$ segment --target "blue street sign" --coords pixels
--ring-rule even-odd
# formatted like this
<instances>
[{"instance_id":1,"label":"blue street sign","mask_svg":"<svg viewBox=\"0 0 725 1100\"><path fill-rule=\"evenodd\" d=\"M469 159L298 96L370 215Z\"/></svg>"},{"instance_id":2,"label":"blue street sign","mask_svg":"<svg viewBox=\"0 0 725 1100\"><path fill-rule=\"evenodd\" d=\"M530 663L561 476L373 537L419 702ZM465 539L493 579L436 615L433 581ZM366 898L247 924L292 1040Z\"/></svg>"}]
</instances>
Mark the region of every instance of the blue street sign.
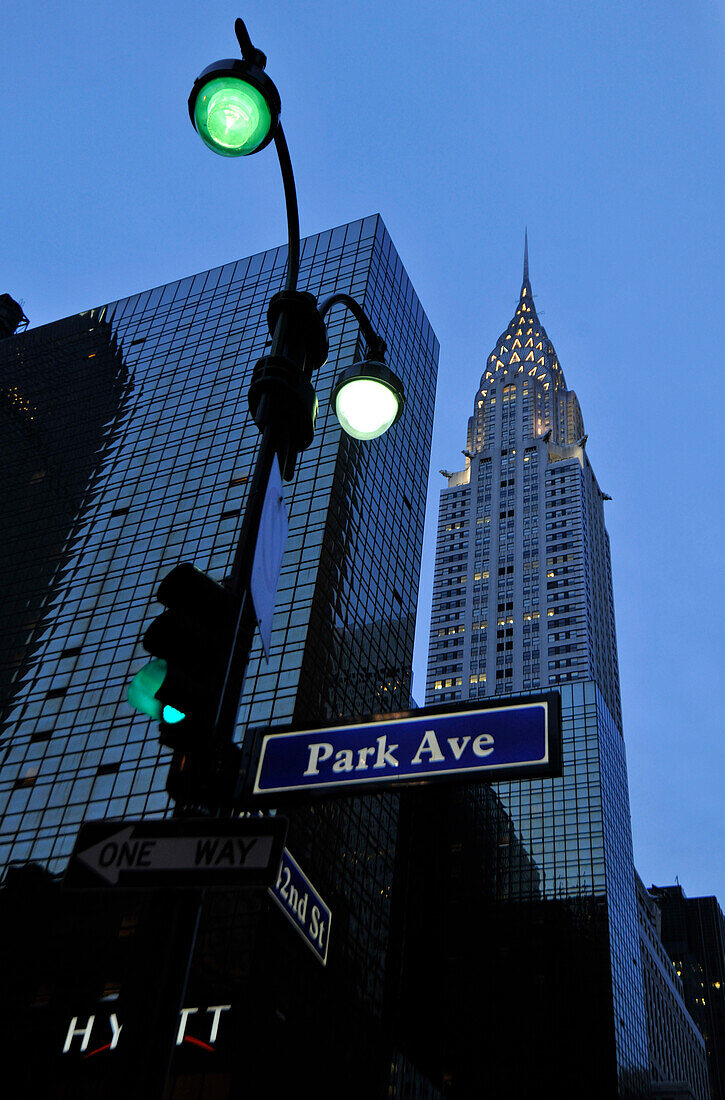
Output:
<instances>
[{"instance_id":1,"label":"blue street sign","mask_svg":"<svg viewBox=\"0 0 725 1100\"><path fill-rule=\"evenodd\" d=\"M267 889L269 893L322 964L326 965L332 913L329 908L286 848L284 848L276 881Z\"/></svg>"},{"instance_id":2,"label":"blue street sign","mask_svg":"<svg viewBox=\"0 0 725 1100\"><path fill-rule=\"evenodd\" d=\"M465 704L453 710L428 709L401 717L382 716L379 720L362 724L267 735L262 740L253 791L257 795L307 790L383 785L450 777L522 778L559 773L559 721L558 694L552 693L546 696L486 705Z\"/></svg>"}]
</instances>

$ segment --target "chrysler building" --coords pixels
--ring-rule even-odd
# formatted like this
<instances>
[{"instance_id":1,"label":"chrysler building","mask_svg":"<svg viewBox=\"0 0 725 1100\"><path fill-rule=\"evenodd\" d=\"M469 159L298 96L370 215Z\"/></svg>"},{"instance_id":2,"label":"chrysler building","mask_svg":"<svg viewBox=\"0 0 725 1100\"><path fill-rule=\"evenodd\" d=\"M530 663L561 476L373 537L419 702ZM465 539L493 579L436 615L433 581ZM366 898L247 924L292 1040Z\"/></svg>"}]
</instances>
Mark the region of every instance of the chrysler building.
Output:
<instances>
[{"instance_id":1,"label":"chrysler building","mask_svg":"<svg viewBox=\"0 0 725 1100\"><path fill-rule=\"evenodd\" d=\"M469 419L464 470L452 473L443 471L448 486L442 491L437 536L426 703L483 698L540 689L575 680L595 680L620 730L621 720L609 544L602 511L607 496L601 491L587 456L585 428L576 394L568 388L554 347L538 317L530 284L526 241L521 291L514 315L488 355Z\"/></svg>"}]
</instances>

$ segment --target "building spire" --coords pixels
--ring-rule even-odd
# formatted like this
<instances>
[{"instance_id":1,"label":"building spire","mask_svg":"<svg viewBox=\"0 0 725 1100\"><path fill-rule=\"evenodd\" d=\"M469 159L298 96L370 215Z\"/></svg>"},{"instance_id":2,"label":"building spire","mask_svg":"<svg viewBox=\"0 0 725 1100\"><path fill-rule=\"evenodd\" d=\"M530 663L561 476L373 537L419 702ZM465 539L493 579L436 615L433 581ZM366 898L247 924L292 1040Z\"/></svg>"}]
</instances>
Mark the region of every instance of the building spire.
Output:
<instances>
[{"instance_id":1,"label":"building spire","mask_svg":"<svg viewBox=\"0 0 725 1100\"><path fill-rule=\"evenodd\" d=\"M537 314L529 277L528 230L526 226L524 240L523 279L518 303L514 315L488 355L476 399L477 403L486 397L490 386L503 376L525 373L527 377L534 376L547 387L553 382L553 391L566 387L564 377L554 349ZM474 418L479 414L474 410ZM481 405L476 404L477 411Z\"/></svg>"},{"instance_id":2,"label":"building spire","mask_svg":"<svg viewBox=\"0 0 725 1100\"><path fill-rule=\"evenodd\" d=\"M525 300L533 307L533 294L529 278L528 238L528 227L525 228L523 268L523 277L519 304Z\"/></svg>"}]
</instances>

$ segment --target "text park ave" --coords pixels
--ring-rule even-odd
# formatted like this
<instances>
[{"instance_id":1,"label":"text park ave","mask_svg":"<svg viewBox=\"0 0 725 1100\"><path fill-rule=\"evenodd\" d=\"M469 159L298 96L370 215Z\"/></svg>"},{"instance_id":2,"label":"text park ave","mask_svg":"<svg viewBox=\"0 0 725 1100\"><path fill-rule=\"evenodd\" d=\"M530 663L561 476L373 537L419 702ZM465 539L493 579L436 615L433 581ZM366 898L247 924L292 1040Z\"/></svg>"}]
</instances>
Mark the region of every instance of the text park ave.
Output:
<instances>
[{"instance_id":1,"label":"text park ave","mask_svg":"<svg viewBox=\"0 0 725 1100\"><path fill-rule=\"evenodd\" d=\"M387 734L377 737L375 745L361 747L355 750L347 748L334 752L333 744L323 741L308 745L309 757L307 767L303 774L307 776L320 774L320 766L332 760L328 767L332 772L339 773L400 766L395 754L401 745L387 743ZM480 758L488 757L494 750L494 736L485 732L473 738L469 736L444 738L441 742L433 729L426 730L410 762L411 766L426 764L440 763L452 757L455 761L461 761L465 753Z\"/></svg>"}]
</instances>

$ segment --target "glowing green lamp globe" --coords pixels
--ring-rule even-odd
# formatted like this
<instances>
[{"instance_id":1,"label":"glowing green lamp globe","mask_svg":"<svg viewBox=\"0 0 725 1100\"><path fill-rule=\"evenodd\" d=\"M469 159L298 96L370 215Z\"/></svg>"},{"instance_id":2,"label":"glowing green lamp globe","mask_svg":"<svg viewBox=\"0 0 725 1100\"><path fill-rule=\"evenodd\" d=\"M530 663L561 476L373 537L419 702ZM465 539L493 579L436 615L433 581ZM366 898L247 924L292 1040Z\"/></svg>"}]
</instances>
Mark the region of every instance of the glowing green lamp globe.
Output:
<instances>
[{"instance_id":1,"label":"glowing green lamp globe","mask_svg":"<svg viewBox=\"0 0 725 1100\"><path fill-rule=\"evenodd\" d=\"M360 440L371 440L384 434L401 416L404 405L404 393L402 383L384 363L367 360L346 369L336 383L331 400L340 424L347 434Z\"/></svg>"},{"instance_id":2,"label":"glowing green lamp globe","mask_svg":"<svg viewBox=\"0 0 725 1100\"><path fill-rule=\"evenodd\" d=\"M279 119L280 107L279 95L273 83L262 69L246 61L228 59L216 62L205 69L195 81L188 103L192 124L206 145L220 155L230 157L249 155L260 150L272 140Z\"/></svg>"}]
</instances>

